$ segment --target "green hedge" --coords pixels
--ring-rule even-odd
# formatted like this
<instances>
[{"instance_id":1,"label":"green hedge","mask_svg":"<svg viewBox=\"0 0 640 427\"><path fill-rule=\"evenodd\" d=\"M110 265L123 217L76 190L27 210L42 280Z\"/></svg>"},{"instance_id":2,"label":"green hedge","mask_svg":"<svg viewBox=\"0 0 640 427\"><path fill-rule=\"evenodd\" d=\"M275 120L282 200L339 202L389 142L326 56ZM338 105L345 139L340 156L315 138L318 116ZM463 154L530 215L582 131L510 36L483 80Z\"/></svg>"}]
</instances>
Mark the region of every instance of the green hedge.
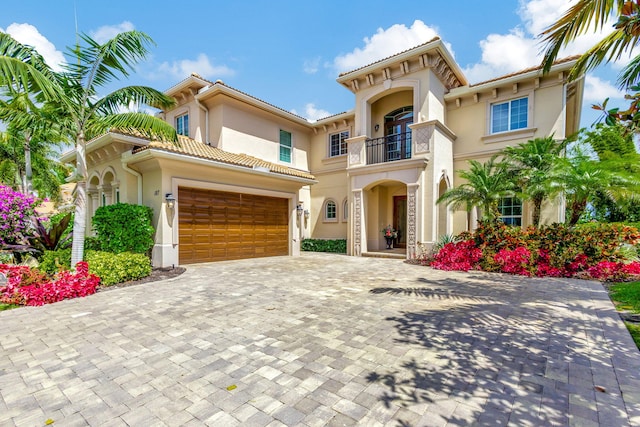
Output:
<instances>
[{"instance_id":1,"label":"green hedge","mask_svg":"<svg viewBox=\"0 0 640 427\"><path fill-rule=\"evenodd\" d=\"M152 268L149 258L143 254L136 254L128 252L124 252L117 254L106 252L91 250L87 250L84 257L89 266L89 272L97 275L101 280L101 285L107 286L132 280L136 280L150 275ZM38 269L52 275L61 270L70 270L71 248L53 251L45 251L44 255Z\"/></svg>"},{"instance_id":2,"label":"green hedge","mask_svg":"<svg viewBox=\"0 0 640 427\"><path fill-rule=\"evenodd\" d=\"M101 285L107 286L132 280L136 280L150 275L152 269L149 258L145 255L126 252L115 254L107 252L93 251L87 251L85 258L89 266L89 272L98 276L101 280Z\"/></svg>"},{"instance_id":3,"label":"green hedge","mask_svg":"<svg viewBox=\"0 0 640 427\"><path fill-rule=\"evenodd\" d=\"M301 243L301 250L305 251L320 252L324 252L339 253L346 254L347 250L347 243L346 239L304 239Z\"/></svg>"},{"instance_id":4,"label":"green hedge","mask_svg":"<svg viewBox=\"0 0 640 427\"><path fill-rule=\"evenodd\" d=\"M155 231L152 225L153 210L147 206L119 203L114 205L102 206L97 209L92 221L100 246L100 250L114 253L129 252L144 254L148 254L154 243L153 236Z\"/></svg>"}]
</instances>

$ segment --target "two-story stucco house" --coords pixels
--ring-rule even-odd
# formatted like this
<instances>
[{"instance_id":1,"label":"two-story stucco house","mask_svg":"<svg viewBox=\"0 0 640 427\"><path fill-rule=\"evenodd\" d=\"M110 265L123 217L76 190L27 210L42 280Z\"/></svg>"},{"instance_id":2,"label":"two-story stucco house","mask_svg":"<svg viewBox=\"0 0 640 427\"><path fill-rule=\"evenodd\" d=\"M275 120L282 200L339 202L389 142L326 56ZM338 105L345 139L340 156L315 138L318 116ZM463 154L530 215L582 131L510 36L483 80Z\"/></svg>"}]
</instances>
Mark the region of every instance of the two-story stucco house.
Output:
<instances>
[{"instance_id":1,"label":"two-story stucco house","mask_svg":"<svg viewBox=\"0 0 640 427\"><path fill-rule=\"evenodd\" d=\"M577 58L559 60L545 76L537 67L476 84L469 84L462 71L439 38L340 76L337 82L355 94L354 110L322 119L314 123L229 86L192 75L166 91L178 100L177 107L160 115L181 134L179 144L149 140L112 131L87 143L89 173L89 217L98 206L120 202L143 204L154 208L156 232L152 263L157 266L254 257L298 254L302 238L347 238L349 255L358 256L386 248L381 230L390 223L398 232L396 247L405 248L407 258L415 256L419 242L429 244L443 235L473 228L476 218L465 211L455 211L434 202L444 191L460 183L455 171L466 168L468 159L484 161L505 147L539 137L565 138L578 130L584 80L567 82L567 73ZM516 199L507 199L500 205L506 222L525 225L530 223L530 210ZM547 222L562 220L563 210L560 202L545 207L543 217ZM64 155L63 161L73 162L75 152Z\"/></svg>"}]
</instances>

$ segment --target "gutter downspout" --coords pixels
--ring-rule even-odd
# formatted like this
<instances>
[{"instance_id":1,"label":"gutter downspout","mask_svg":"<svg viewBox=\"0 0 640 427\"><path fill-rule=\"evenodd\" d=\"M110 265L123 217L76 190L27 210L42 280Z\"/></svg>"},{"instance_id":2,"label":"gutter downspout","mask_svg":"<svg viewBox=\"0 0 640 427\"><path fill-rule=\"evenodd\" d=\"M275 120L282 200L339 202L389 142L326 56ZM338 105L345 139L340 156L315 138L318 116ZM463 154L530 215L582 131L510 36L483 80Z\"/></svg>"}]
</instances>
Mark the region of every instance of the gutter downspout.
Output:
<instances>
[{"instance_id":1,"label":"gutter downspout","mask_svg":"<svg viewBox=\"0 0 640 427\"><path fill-rule=\"evenodd\" d=\"M209 112L208 108L203 105L197 98L197 92L192 89L191 91L194 98L196 104L199 108L205 112L205 141L204 141L206 145L211 145L211 144L209 140Z\"/></svg>"},{"instance_id":2,"label":"gutter downspout","mask_svg":"<svg viewBox=\"0 0 640 427\"><path fill-rule=\"evenodd\" d=\"M137 193L138 205L143 205L142 190L143 190L142 175L141 173L129 167L127 162L129 155L125 158L124 155L122 159L121 158L122 167L125 171L130 173L135 176L136 176L137 180Z\"/></svg>"}]
</instances>

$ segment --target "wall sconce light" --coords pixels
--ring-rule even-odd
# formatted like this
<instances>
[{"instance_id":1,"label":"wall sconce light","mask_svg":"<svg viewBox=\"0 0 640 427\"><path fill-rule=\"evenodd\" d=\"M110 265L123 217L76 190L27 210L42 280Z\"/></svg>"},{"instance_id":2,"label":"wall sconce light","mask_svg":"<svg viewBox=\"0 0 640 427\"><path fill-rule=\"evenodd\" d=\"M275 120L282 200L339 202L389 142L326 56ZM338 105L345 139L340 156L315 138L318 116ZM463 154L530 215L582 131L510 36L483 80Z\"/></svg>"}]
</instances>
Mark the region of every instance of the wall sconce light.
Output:
<instances>
[{"instance_id":1,"label":"wall sconce light","mask_svg":"<svg viewBox=\"0 0 640 427\"><path fill-rule=\"evenodd\" d=\"M309 220L310 214L309 210L304 210L304 216L305 220Z\"/></svg>"},{"instance_id":2,"label":"wall sconce light","mask_svg":"<svg viewBox=\"0 0 640 427\"><path fill-rule=\"evenodd\" d=\"M374 130L377 132L379 130L380 126L381 125L377 124L374 126Z\"/></svg>"},{"instance_id":3,"label":"wall sconce light","mask_svg":"<svg viewBox=\"0 0 640 427\"><path fill-rule=\"evenodd\" d=\"M298 204L296 207L296 211L298 216L301 217L303 213L303 209L302 204Z\"/></svg>"},{"instance_id":4,"label":"wall sconce light","mask_svg":"<svg viewBox=\"0 0 640 427\"><path fill-rule=\"evenodd\" d=\"M174 208L176 199L172 193L166 193L165 198L166 203L166 207L169 209L173 209Z\"/></svg>"}]
</instances>

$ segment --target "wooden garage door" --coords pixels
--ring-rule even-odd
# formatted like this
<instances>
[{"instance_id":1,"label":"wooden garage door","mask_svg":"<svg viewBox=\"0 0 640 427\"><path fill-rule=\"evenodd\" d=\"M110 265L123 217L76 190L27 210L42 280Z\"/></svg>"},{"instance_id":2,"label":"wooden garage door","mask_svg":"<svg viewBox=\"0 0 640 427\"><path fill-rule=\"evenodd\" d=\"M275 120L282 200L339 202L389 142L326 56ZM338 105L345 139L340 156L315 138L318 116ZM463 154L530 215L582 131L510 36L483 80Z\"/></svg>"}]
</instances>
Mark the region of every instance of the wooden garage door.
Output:
<instances>
[{"instance_id":1,"label":"wooden garage door","mask_svg":"<svg viewBox=\"0 0 640 427\"><path fill-rule=\"evenodd\" d=\"M287 255L289 251L288 239L288 199L219 191L180 187L178 191L179 229L179 260L180 264L272 256Z\"/></svg>"}]
</instances>

